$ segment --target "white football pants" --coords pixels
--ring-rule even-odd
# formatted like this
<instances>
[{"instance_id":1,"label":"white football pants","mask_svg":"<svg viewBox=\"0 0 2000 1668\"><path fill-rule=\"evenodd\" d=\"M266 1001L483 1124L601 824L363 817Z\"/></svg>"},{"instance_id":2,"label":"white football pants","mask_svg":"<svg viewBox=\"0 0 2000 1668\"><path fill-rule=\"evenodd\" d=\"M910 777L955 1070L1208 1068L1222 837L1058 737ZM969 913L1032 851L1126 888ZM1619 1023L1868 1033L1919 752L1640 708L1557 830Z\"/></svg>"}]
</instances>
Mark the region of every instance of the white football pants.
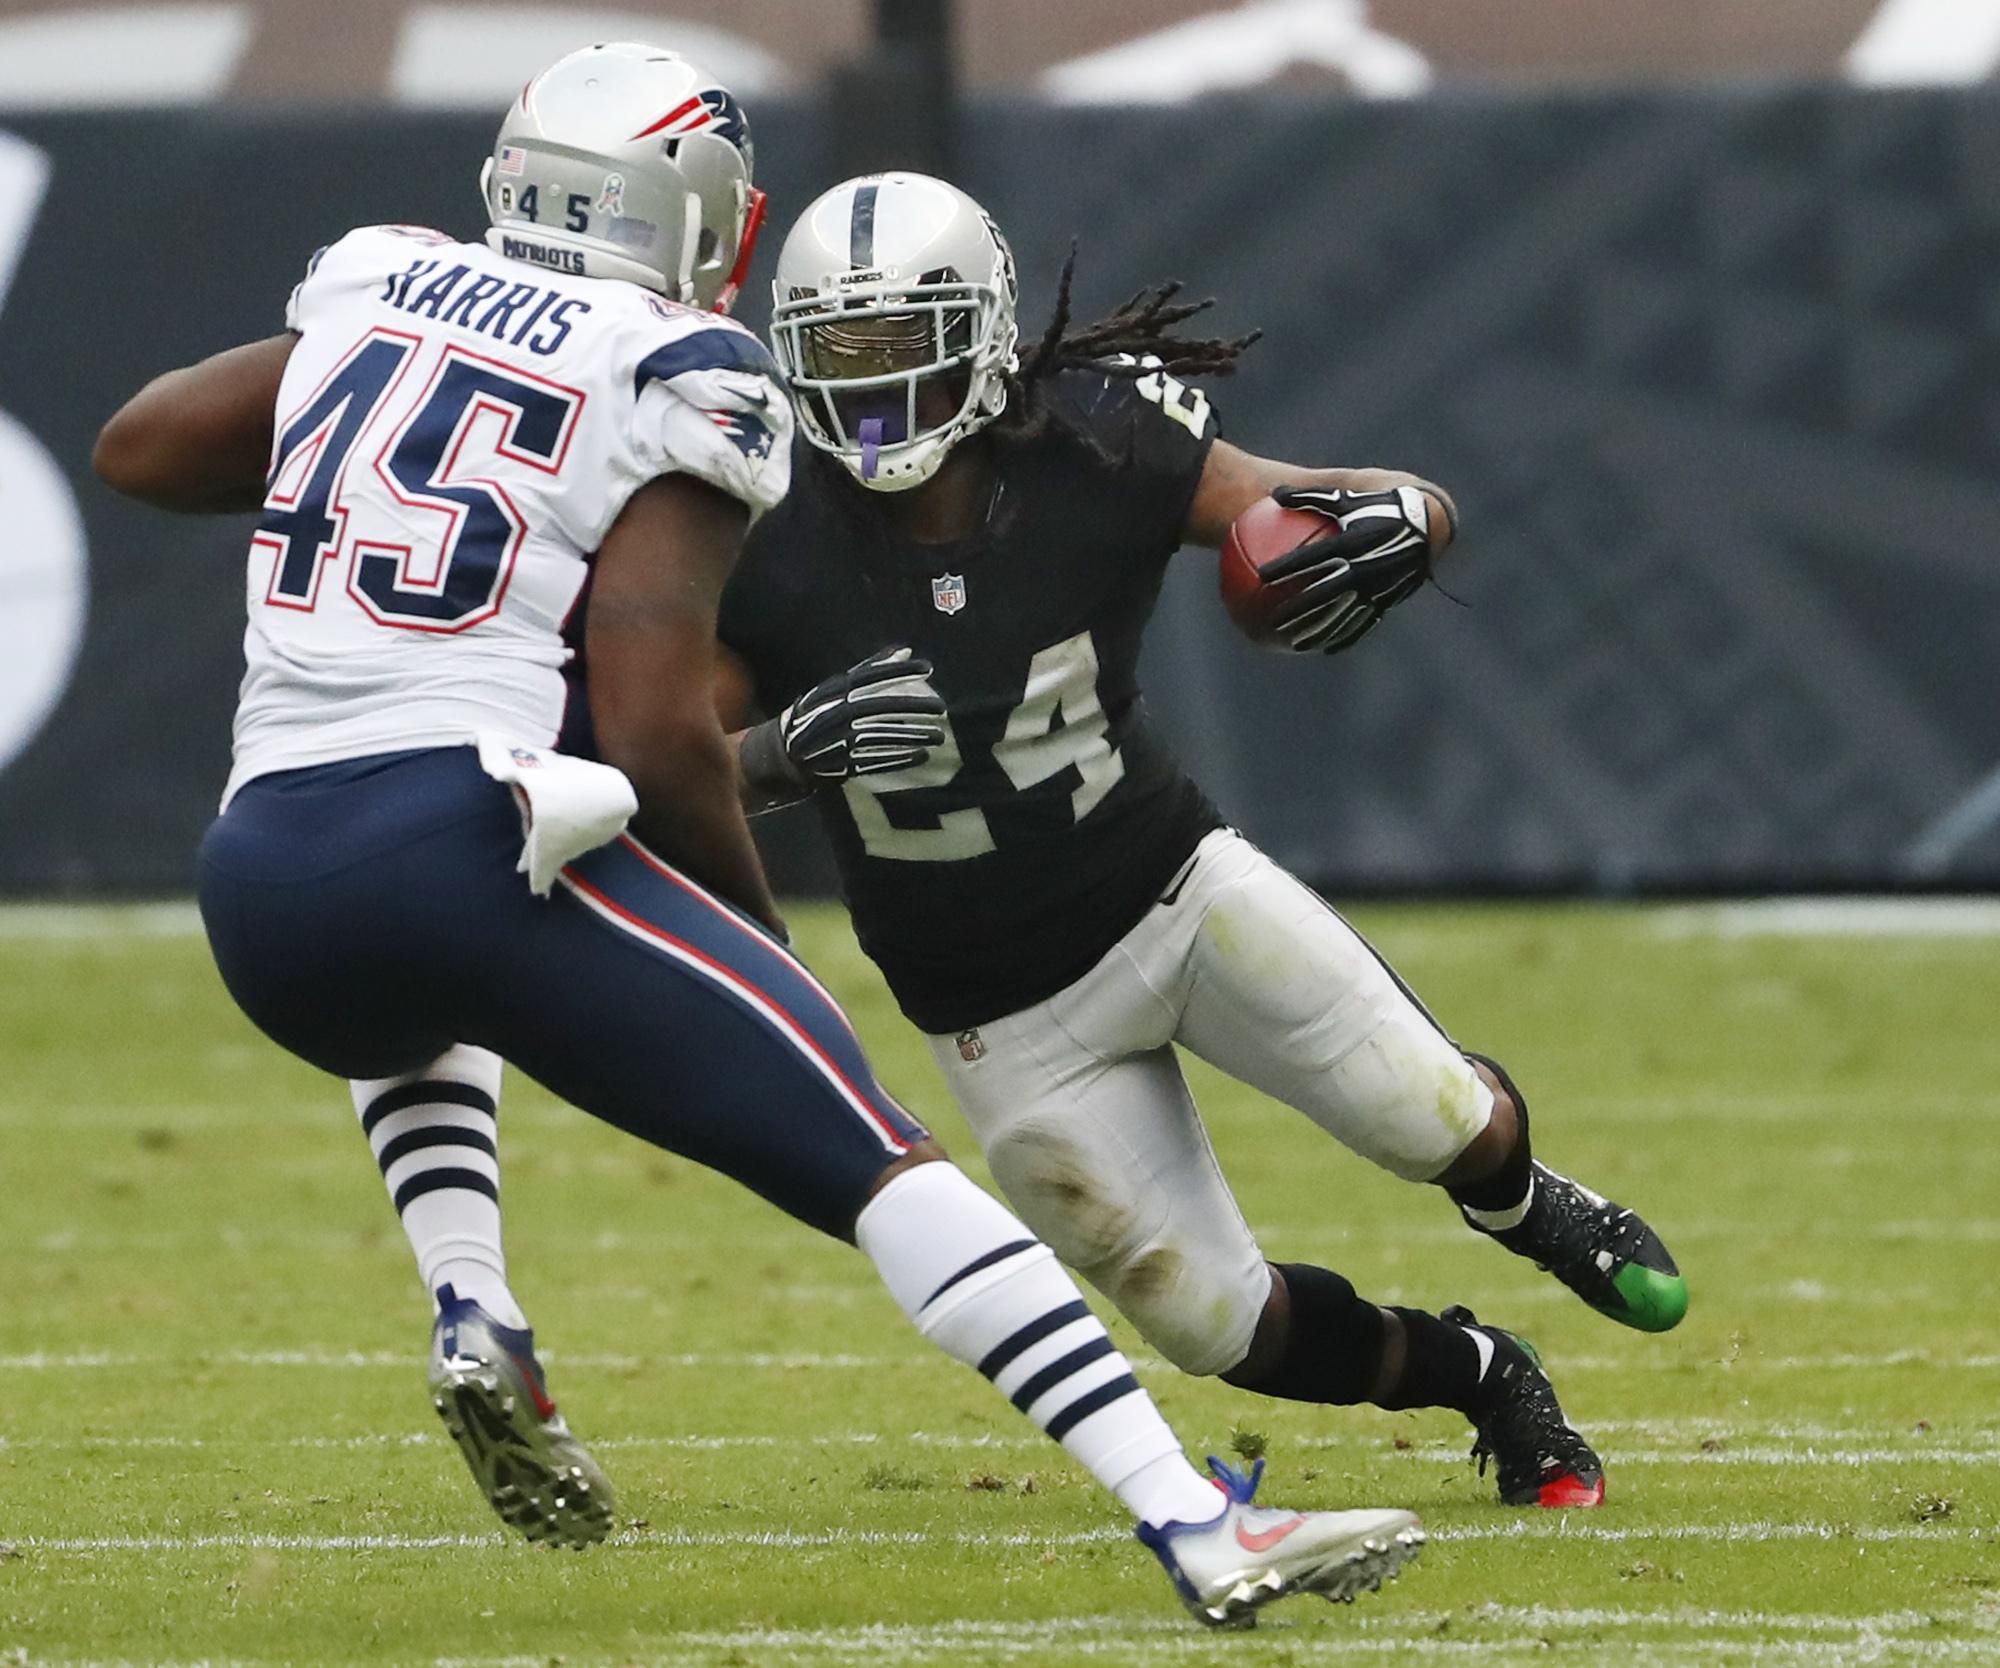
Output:
<instances>
[{"instance_id":1,"label":"white football pants","mask_svg":"<svg viewBox=\"0 0 2000 1668\"><path fill-rule=\"evenodd\" d=\"M1205 837L1183 878L1091 971L1047 1001L962 1034L930 1036L931 1048L1003 1191L1031 1229L1117 1306L1160 1353L1191 1374L1218 1374L1243 1360L1270 1289L1270 1271L1220 1170L1172 1047L1177 1042L1233 1076L1300 1111L1355 1152L1406 1180L1438 1176L1487 1126L1493 1097L1463 1056L1365 943L1329 906L1232 829Z\"/></svg>"}]
</instances>

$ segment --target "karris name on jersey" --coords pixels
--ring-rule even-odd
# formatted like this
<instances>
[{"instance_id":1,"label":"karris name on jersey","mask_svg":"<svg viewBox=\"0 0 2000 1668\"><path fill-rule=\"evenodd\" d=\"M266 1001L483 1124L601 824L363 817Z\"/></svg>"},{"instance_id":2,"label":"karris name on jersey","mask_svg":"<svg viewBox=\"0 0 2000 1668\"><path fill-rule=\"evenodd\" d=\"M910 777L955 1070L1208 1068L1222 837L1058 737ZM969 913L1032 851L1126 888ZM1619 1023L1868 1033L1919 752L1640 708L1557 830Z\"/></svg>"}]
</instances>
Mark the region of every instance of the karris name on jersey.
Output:
<instances>
[{"instance_id":1,"label":"karris name on jersey","mask_svg":"<svg viewBox=\"0 0 2000 1668\"><path fill-rule=\"evenodd\" d=\"M380 299L409 315L455 324L545 357L556 354L570 334L572 323L591 311L591 303L579 297L459 263L444 269L441 259L418 259L388 281Z\"/></svg>"}]
</instances>

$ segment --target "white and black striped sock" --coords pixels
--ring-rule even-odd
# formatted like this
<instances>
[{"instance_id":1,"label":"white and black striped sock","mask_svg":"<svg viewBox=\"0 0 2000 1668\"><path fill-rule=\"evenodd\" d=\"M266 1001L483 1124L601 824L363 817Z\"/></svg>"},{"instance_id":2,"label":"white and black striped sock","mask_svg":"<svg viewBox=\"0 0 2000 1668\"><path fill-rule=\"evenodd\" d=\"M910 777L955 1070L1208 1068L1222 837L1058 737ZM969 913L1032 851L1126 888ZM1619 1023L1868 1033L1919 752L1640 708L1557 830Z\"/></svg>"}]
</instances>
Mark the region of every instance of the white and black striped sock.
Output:
<instances>
[{"instance_id":1,"label":"white and black striped sock","mask_svg":"<svg viewBox=\"0 0 2000 1668\"><path fill-rule=\"evenodd\" d=\"M504 1066L497 1055L461 1044L418 1073L350 1084L355 1106L417 1260L420 1274L433 1299L441 1286L450 1285L459 1297L472 1299L504 1326L525 1327L526 1321L508 1286L502 1241L497 1144L497 1103Z\"/></svg>"},{"instance_id":2,"label":"white and black striped sock","mask_svg":"<svg viewBox=\"0 0 2000 1668\"><path fill-rule=\"evenodd\" d=\"M1220 1509L1216 1488L1193 1470L1173 1433L1071 1280L1049 1251L1007 1210L949 1163L926 1163L901 1173L873 1198L857 1220L857 1240L901 1306L927 1338L958 1360L973 1366L1146 1522L1207 1521Z\"/></svg>"}]
</instances>

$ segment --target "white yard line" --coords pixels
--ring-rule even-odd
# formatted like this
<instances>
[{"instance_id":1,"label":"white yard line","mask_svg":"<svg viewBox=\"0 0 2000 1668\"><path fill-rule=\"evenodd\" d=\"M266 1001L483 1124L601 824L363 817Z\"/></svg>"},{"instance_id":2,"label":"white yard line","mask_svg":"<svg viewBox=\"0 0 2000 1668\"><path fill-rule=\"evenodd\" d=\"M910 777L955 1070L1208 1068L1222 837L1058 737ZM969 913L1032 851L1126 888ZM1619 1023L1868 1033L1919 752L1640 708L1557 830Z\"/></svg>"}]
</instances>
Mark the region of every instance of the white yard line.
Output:
<instances>
[{"instance_id":1,"label":"white yard line","mask_svg":"<svg viewBox=\"0 0 2000 1668\"><path fill-rule=\"evenodd\" d=\"M1757 1521L1644 1526L1601 1525L1554 1513L1536 1517L1429 1530L1434 1543L1561 1540L1598 1543L1850 1541L1868 1543L1923 1541L1951 1544L2000 1544L2000 1532L1941 1523L1858 1527L1828 1522ZM716 1531L654 1530L617 1532L606 1545L640 1548L669 1547L791 1550L843 1546L1047 1547L1117 1542L1130 1538L1126 1528L1108 1527L1084 1531L991 1533L833 1529L821 1531ZM227 1533L182 1535L16 1536L8 1543L20 1550L68 1553L239 1551L263 1549L323 1552L432 1550L444 1548L512 1548L516 1542L497 1532L482 1535L306 1534Z\"/></svg>"},{"instance_id":2,"label":"white yard line","mask_svg":"<svg viewBox=\"0 0 2000 1668\"><path fill-rule=\"evenodd\" d=\"M1662 937L1781 935L1788 936L1955 937L2000 935L2000 899L1981 896L1778 897L1711 904L1659 906L1632 911L1633 924ZM199 937L203 930L197 906L190 900L134 904L0 903L0 941L63 942ZM1387 953L1417 958L1465 953L1485 935L1480 928L1456 929L1414 920L1380 925L1377 934ZM1961 5L1965 0L1930 0L1937 5Z\"/></svg>"},{"instance_id":3,"label":"white yard line","mask_svg":"<svg viewBox=\"0 0 2000 1668\"><path fill-rule=\"evenodd\" d=\"M114 1233L63 1228L13 1243L41 1255L101 1255L217 1249L228 1251L337 1251L350 1255L402 1257L402 1246L352 1230L227 1226ZM1791 1243L1815 1239L1951 1246L2000 1244L2000 1217L1989 1216L1859 1222L1834 1216L1793 1219L1774 1218L1752 1225L1739 1218L1676 1220L1671 1227L1676 1242L1736 1242L1771 1238ZM759 1240L755 1230L734 1233L611 1233L535 1246L535 1256L660 1252L691 1248L722 1249ZM1379 1239L1380 1234L1330 1223L1260 1222L1252 1230L1262 1242L1293 1247L1343 1247ZM1740 1288L1737 1295L1750 1299L1813 1302L1873 1296L1879 1287L1851 1294L1838 1283L1798 1280ZM879 1288L865 1277L850 1284L836 1281L779 1286L767 1295L785 1301L856 1302ZM1477 1243L1470 1231L1457 1225L1413 1222L1394 1229L1399 1246L1469 1247ZM1570 1302L1572 1298L1554 1283L1536 1290L1533 1301ZM1920 1297L1945 1289L1942 1285L1924 1284L1898 1289ZM600 1295L646 1288L595 1288ZM1968 1155L1969 1166L1987 1161L1979 1155ZM2000 1168L2000 1148L1990 1162ZM327 1168L347 1167L331 1160Z\"/></svg>"},{"instance_id":4,"label":"white yard line","mask_svg":"<svg viewBox=\"0 0 2000 1668\"><path fill-rule=\"evenodd\" d=\"M1670 1230L1675 1241L1739 1241L1777 1238L1789 1242L1816 1239L1901 1243L1980 1244L2000 1242L2000 1218L1981 1216L1865 1222L1832 1214L1801 1218L1772 1217L1754 1224L1739 1218L1674 1220ZM1342 1245L1380 1242L1381 1230L1348 1228L1334 1223L1258 1223L1252 1223L1253 1233L1262 1242L1283 1241L1289 1245ZM1398 1245L1464 1246L1474 1242L1465 1228L1414 1222L1389 1230Z\"/></svg>"},{"instance_id":5,"label":"white yard line","mask_svg":"<svg viewBox=\"0 0 2000 1668\"><path fill-rule=\"evenodd\" d=\"M1620 1634L1615 1648L1622 1664L1736 1662L1822 1664L1991 1661L1996 1627L1992 1617L1965 1610L1899 1611L1849 1616L1705 1611L1693 1609L1624 1609L1489 1605L1447 1612L1367 1606L1329 1623L1296 1605L1267 1620L1260 1637L1283 1648L1285 1660L1336 1663L1358 1657L1483 1662L1503 1653L1547 1651L1552 1633ZM996 1621L971 1618L939 1623L689 1630L663 1639L667 1655L567 1660L686 1665L699 1653L729 1661L783 1662L814 1658L868 1663L952 1660L974 1649L1034 1663L1055 1647L1071 1658L1144 1664L1173 1659L1213 1662L1237 1649L1170 1613ZM489 1655L433 1658L432 1668L546 1668L546 1655ZM152 1662L149 1668L273 1668L251 1660L207 1658L201 1664ZM113 1668L109 1659L36 1657L42 1668ZM1640 1630L1665 1630L1683 1637L1660 1642L1629 1637ZM1943 1641L1936 1636L1941 1627L1966 1628L1976 1637ZM1440 1638L1440 1624L1447 1624L1466 1637Z\"/></svg>"},{"instance_id":6,"label":"white yard line","mask_svg":"<svg viewBox=\"0 0 2000 1668\"><path fill-rule=\"evenodd\" d=\"M80 1553L275 1550L327 1552L433 1550L443 1548L514 1549L520 1542L496 1532L478 1535L329 1534L325 1535L239 1533L222 1534L61 1537L14 1537L8 1542L18 1550ZM612 1546L795 1549L843 1546L948 1545L979 1547L1078 1545L1129 1539L1129 1530L1106 1528L1086 1531L996 1534L963 1532L836 1530L820 1531L619 1531L606 1544Z\"/></svg>"},{"instance_id":7,"label":"white yard line","mask_svg":"<svg viewBox=\"0 0 2000 1668\"><path fill-rule=\"evenodd\" d=\"M1798 1665L1802 1668L1950 1664L1993 1664L1995 1647L1990 1641L1885 1640L1865 1635L1856 1640L1760 1642L1719 1638L1673 1643L1621 1639L1618 1645L1619 1668ZM763 1633L673 1635L670 1655L563 1656L575 1668L734 1668L746 1661L855 1663L867 1665L956 1663L976 1642L824 1637L802 1630L785 1635L784 1654L760 1658L746 1654L770 1643ZM1283 1662L1337 1665L1362 1659L1396 1661L1419 1659L1494 1668L1496 1664L1547 1661L1550 1643L1536 1635L1474 1641L1432 1637L1388 1639L1348 1637L1339 1617L1293 1621L1284 1613L1258 1629L1260 1643L1284 1645ZM1068 1638L1060 1642L1064 1661L1087 1661L1108 1668L1150 1668L1163 1661L1213 1664L1230 1659L1232 1645L1182 1619L1168 1633ZM32 1668L288 1668L287 1664L240 1658L205 1657L195 1660L34 1656ZM1051 1644L1043 1627L1040 1637L976 1641L979 1650L1031 1665L1046 1660ZM549 1656L432 1657L426 1668L548 1668Z\"/></svg>"},{"instance_id":8,"label":"white yard line","mask_svg":"<svg viewBox=\"0 0 2000 1668\"><path fill-rule=\"evenodd\" d=\"M1833 1089L1743 1094L1698 1091L1674 1094L1591 1096L1587 1108L1593 1118L1647 1119L1662 1122L1714 1119L1736 1122L1787 1122L1824 1118L1828 1112L1895 1111L1900 1120L1933 1122L1989 1117L2000 1111L2000 1094L1975 1092L1941 1093L1909 1088ZM280 1119L334 1121L349 1129L344 1102L325 1100L262 1103L234 1108L207 1103L166 1103L142 1101L53 1101L29 1103L0 1101L0 1126L56 1129L149 1127L271 1130ZM510 1100L505 1114L511 1129L561 1133L583 1115L566 1106L520 1096ZM607 1229L575 1243L600 1248L694 1242L695 1235L628 1234ZM244 1055L259 1056L267 1044L223 1045ZM291 1231L269 1230L274 1239ZM748 1230L730 1237L751 1238Z\"/></svg>"},{"instance_id":9,"label":"white yard line","mask_svg":"<svg viewBox=\"0 0 2000 1668\"><path fill-rule=\"evenodd\" d=\"M1970 1608L1955 1611L1903 1610L1854 1615L1811 1613L1776 1614L1758 1611L1726 1611L1688 1606L1662 1609L1517 1605L1493 1602L1456 1612L1469 1627L1501 1622L1531 1628L1669 1627L1684 1631L1741 1630L1843 1634L1861 1632L1893 1633L1927 1631L1941 1623L1969 1625L1988 1632L2000 1626L2000 1619ZM1427 1619L1408 1616L1357 1615L1354 1625L1363 1632L1418 1631L1433 1625Z\"/></svg>"},{"instance_id":10,"label":"white yard line","mask_svg":"<svg viewBox=\"0 0 2000 1668\"><path fill-rule=\"evenodd\" d=\"M1909 1465L2000 1466L2000 1445L1972 1448L1788 1446L1723 1446L1714 1450L1639 1448L1604 1440L1594 1426L1588 1431L1610 1469L1631 1465L1656 1466L1727 1466L1864 1468L1877 1465ZM1413 1450L1420 1457L1438 1462L1463 1456L1464 1444L1425 1444ZM1347 1444L1308 1439L1295 1445L1302 1448L1339 1447Z\"/></svg>"},{"instance_id":11,"label":"white yard line","mask_svg":"<svg viewBox=\"0 0 2000 1668\"><path fill-rule=\"evenodd\" d=\"M1886 1419L1876 1424L1826 1424L1707 1415L1682 1417L1590 1420L1592 1434L1652 1436L1681 1441L1711 1438L1829 1444L1879 1443L1889 1436L1907 1436L1912 1442L1978 1439L2000 1443L2000 1423L1951 1418L1934 1427L1916 1429L1906 1420Z\"/></svg>"},{"instance_id":12,"label":"white yard line","mask_svg":"<svg viewBox=\"0 0 2000 1668\"><path fill-rule=\"evenodd\" d=\"M1670 1445L1617 1440L1615 1425L1591 1425L1591 1434L1612 1466L1723 1466L1864 1468L1877 1465L2000 1466L2000 1443L1944 1445L1912 1438L1906 1446L1884 1446L1880 1432L1855 1432L1836 1442L1818 1436L1787 1442L1717 1438L1692 1429ZM1033 1434L973 1434L917 1431L804 1434L628 1435L599 1439L591 1445L599 1451L650 1451L711 1452L798 1449L929 1449L972 1454L1047 1450L1047 1439ZM421 1431L333 1436L0 1436L0 1452L243 1450L375 1451L440 1445L443 1437ZM1379 1433L1293 1437L1278 1444L1280 1452L1342 1452L1362 1460L1390 1452ZM1452 1463L1465 1458L1463 1443L1427 1441L1403 1452L1428 1463ZM1705 1439L1721 1444L1709 1450L1696 1445Z\"/></svg>"},{"instance_id":13,"label":"white yard line","mask_svg":"<svg viewBox=\"0 0 2000 1668\"><path fill-rule=\"evenodd\" d=\"M198 1369L422 1370L422 1357L391 1351L283 1351L228 1351L192 1357L104 1352L55 1353L40 1352L0 1357L0 1371L79 1371L166 1367ZM582 1352L541 1351L544 1363L569 1369L623 1371L687 1368L711 1370L802 1369L872 1370L907 1369L931 1360L926 1356L874 1357L835 1352L701 1352L644 1356Z\"/></svg>"},{"instance_id":14,"label":"white yard line","mask_svg":"<svg viewBox=\"0 0 2000 1668\"><path fill-rule=\"evenodd\" d=\"M1689 1370L1816 1372L1919 1368L1984 1371L2000 1368L2000 1353L1951 1354L1922 1348L1886 1351L1764 1356L1750 1351L1734 1358L1694 1357L1672 1352L1624 1356L1569 1355L1558 1360L1558 1372L1685 1372ZM420 1370L422 1358L393 1351L330 1351L282 1350L225 1352L188 1356L110 1352L32 1352L0 1357L0 1372L59 1372L172 1367L184 1370ZM649 1355L551 1351L542 1353L546 1364L564 1369L632 1372L664 1369L805 1371L814 1370L912 1371L936 1364L940 1358L925 1354L875 1356L833 1352L695 1352ZM1166 1362L1134 1352L1128 1357L1143 1370L1164 1370Z\"/></svg>"},{"instance_id":15,"label":"white yard line","mask_svg":"<svg viewBox=\"0 0 2000 1668\"><path fill-rule=\"evenodd\" d=\"M1937 1524L1917 1524L1859 1527L1838 1523L1765 1521L1639 1526L1609 1525L1572 1520L1574 1514L1552 1513L1542 1516L1437 1530L1430 1537L1437 1541L1540 1540L1555 1539L1610 1543L1669 1541L1719 1541L1736 1542L1837 1541L1880 1542L1919 1541L1934 1537L1949 1541L2000 1544L2000 1535L1994 1531Z\"/></svg>"}]
</instances>

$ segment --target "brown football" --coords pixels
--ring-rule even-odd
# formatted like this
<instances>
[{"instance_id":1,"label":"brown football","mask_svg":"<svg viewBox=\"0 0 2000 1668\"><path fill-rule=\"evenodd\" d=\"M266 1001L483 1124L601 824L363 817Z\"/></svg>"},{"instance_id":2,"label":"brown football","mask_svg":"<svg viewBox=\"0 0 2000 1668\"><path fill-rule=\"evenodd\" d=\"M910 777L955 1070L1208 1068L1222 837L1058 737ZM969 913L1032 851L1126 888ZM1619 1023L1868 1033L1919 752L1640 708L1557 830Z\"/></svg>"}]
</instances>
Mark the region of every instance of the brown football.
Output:
<instances>
[{"instance_id":1,"label":"brown football","mask_svg":"<svg viewBox=\"0 0 2000 1668\"><path fill-rule=\"evenodd\" d=\"M1219 563L1219 583L1224 606L1237 627L1255 643L1281 649L1287 647L1272 628L1271 615L1306 583L1302 577L1266 581L1263 570L1308 541L1330 537L1340 529L1333 519L1311 511L1286 509L1267 496L1257 501L1231 524L1223 543Z\"/></svg>"}]
</instances>

